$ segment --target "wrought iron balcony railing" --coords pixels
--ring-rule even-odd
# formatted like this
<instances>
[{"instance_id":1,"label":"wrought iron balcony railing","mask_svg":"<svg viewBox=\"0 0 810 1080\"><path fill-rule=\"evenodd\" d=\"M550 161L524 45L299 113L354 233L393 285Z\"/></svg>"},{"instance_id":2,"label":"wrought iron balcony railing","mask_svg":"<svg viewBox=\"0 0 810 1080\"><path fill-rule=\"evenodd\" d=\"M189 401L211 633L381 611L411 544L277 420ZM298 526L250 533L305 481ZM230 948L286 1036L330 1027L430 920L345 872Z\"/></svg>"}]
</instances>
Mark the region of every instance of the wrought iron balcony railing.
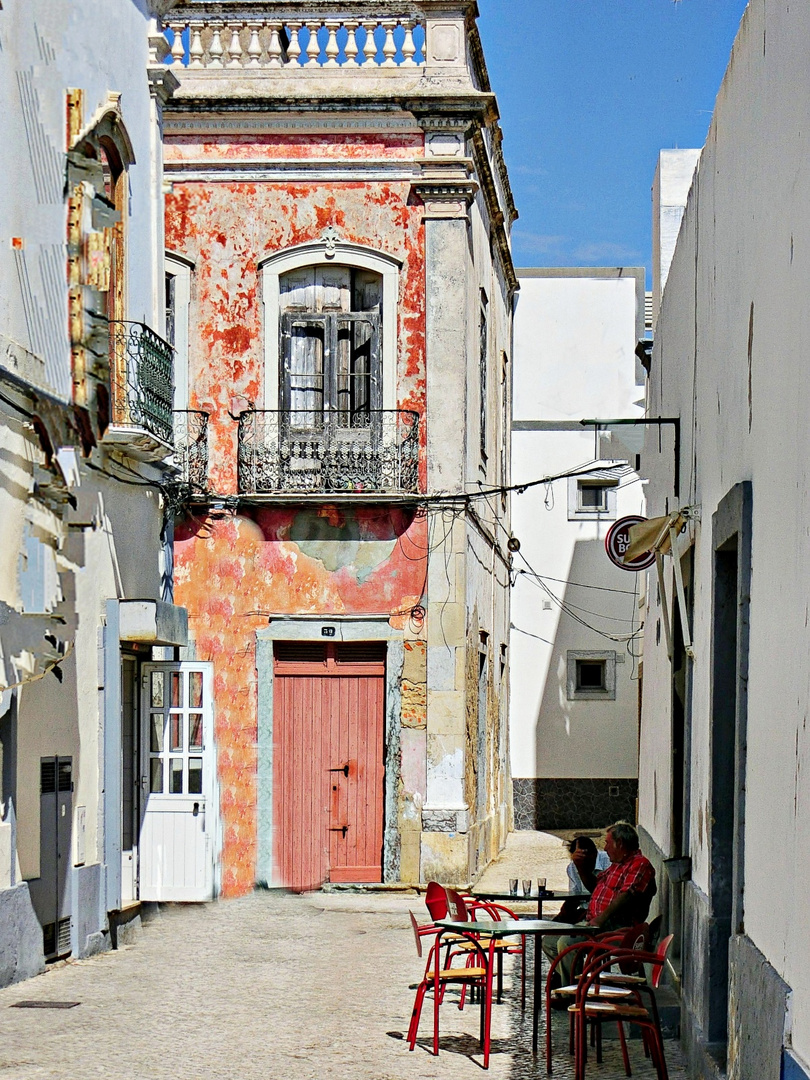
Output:
<instances>
[{"instance_id":1,"label":"wrought iron balcony railing","mask_svg":"<svg viewBox=\"0 0 810 1080\"><path fill-rule=\"evenodd\" d=\"M174 410L174 460L180 474L180 480L193 491L206 492L208 484L208 428L209 414L203 411L187 410Z\"/></svg>"},{"instance_id":2,"label":"wrought iron balcony railing","mask_svg":"<svg viewBox=\"0 0 810 1080\"><path fill-rule=\"evenodd\" d=\"M119 320L110 323L111 341L113 355L112 372L113 399L112 427L141 429L166 446L171 447L173 443L173 347L146 324L135 322Z\"/></svg>"},{"instance_id":3,"label":"wrought iron balcony railing","mask_svg":"<svg viewBox=\"0 0 810 1080\"><path fill-rule=\"evenodd\" d=\"M238 437L238 481L240 493L253 494L268 493L416 493L418 481L419 418L417 413L404 410L382 410L358 413L340 411L321 413L302 410L280 411L251 410L240 415Z\"/></svg>"}]
</instances>

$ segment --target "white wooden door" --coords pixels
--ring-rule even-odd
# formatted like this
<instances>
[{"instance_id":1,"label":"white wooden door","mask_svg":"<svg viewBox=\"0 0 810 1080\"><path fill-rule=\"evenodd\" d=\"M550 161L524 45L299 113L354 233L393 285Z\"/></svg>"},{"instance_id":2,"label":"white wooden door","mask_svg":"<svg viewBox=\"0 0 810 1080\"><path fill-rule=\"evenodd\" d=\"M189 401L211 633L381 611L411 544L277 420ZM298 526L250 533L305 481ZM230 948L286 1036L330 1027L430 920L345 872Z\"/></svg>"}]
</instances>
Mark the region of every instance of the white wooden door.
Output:
<instances>
[{"instance_id":1,"label":"white wooden door","mask_svg":"<svg viewBox=\"0 0 810 1080\"><path fill-rule=\"evenodd\" d=\"M142 693L142 766L141 783L144 799L140 839L140 899L148 901L206 901L214 895L214 864L217 819L212 694L213 673L211 663L149 663L143 666Z\"/></svg>"}]
</instances>

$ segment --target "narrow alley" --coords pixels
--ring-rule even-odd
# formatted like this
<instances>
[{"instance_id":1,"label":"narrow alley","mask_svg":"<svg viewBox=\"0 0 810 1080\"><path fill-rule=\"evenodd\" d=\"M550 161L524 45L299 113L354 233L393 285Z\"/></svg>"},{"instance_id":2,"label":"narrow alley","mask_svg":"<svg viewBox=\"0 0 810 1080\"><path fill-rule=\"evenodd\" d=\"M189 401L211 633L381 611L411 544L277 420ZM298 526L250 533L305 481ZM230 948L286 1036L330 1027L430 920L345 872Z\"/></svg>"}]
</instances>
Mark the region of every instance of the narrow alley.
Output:
<instances>
[{"instance_id":1,"label":"narrow alley","mask_svg":"<svg viewBox=\"0 0 810 1080\"><path fill-rule=\"evenodd\" d=\"M426 1002L416 1051L408 1053L404 1038L422 965L416 954L407 911L410 907L423 922L424 903L416 894L321 893L298 896L262 891L234 901L204 906L161 906L146 924L137 943L90 959L57 964L42 977L0 990L0 1077L28 1080L50 1077L72 1080L103 1076L109 1080L215 1080L284 1078L290 1080L401 1080L451 1077L464 1080L482 1072L477 1037L477 1006L460 1012L448 1001L441 1011L440 1057L430 1055L430 1000ZM494 1010L491 1076L511 1080L545 1076L544 1063L531 1057L531 1012L522 1014L509 977L505 1003ZM623 1075L617 1044L605 1038L604 1064L589 1066L589 1076L610 1080ZM561 1015L554 1076L573 1077L573 1064L566 1052L565 1017ZM655 1075L635 1039L630 1046L633 1075L641 1080ZM666 1041L671 1080L684 1078L677 1043ZM79 1002L74 1008L11 1008L19 1001Z\"/></svg>"}]
</instances>

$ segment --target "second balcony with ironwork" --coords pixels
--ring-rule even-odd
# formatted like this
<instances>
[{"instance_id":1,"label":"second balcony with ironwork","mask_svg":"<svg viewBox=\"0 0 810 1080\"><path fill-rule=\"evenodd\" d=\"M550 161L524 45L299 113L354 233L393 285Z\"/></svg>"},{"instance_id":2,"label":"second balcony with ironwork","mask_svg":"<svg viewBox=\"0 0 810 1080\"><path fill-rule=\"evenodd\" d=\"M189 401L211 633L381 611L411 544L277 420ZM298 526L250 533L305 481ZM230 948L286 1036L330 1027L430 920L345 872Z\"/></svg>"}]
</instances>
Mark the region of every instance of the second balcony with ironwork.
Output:
<instances>
[{"instance_id":1,"label":"second balcony with ironwork","mask_svg":"<svg viewBox=\"0 0 810 1080\"><path fill-rule=\"evenodd\" d=\"M110 323L111 382L112 396L110 421L103 438L104 444L117 446L141 460L160 461L172 456L174 439L173 398L173 347L145 323L117 320Z\"/></svg>"},{"instance_id":2,"label":"second balcony with ironwork","mask_svg":"<svg viewBox=\"0 0 810 1080\"><path fill-rule=\"evenodd\" d=\"M207 493L208 488L208 464L209 460L208 433L209 415L206 411L185 409L174 411L174 462L179 474L179 481L193 494Z\"/></svg>"},{"instance_id":3,"label":"second balcony with ironwork","mask_svg":"<svg viewBox=\"0 0 810 1080\"><path fill-rule=\"evenodd\" d=\"M418 489L419 415L410 410L380 410L316 412L304 410L270 411L249 410L239 416L238 447L238 484L240 493L252 495L272 494L395 495L417 494Z\"/></svg>"}]
</instances>

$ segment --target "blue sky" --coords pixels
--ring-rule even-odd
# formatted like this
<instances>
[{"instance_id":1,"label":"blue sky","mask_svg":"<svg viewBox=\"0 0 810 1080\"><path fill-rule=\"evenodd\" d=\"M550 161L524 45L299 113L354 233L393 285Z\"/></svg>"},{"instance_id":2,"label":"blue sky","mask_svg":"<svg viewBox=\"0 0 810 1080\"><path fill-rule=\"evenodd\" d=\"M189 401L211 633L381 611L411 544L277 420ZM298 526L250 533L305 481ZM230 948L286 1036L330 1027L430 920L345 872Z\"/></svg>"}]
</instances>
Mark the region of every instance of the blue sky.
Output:
<instances>
[{"instance_id":1,"label":"blue sky","mask_svg":"<svg viewBox=\"0 0 810 1080\"><path fill-rule=\"evenodd\" d=\"M481 33L490 77L499 102L507 165L520 216L513 230L513 253L517 266L644 265L649 271L651 260L651 185L659 149L702 146L746 0L479 0Z\"/></svg>"}]
</instances>

